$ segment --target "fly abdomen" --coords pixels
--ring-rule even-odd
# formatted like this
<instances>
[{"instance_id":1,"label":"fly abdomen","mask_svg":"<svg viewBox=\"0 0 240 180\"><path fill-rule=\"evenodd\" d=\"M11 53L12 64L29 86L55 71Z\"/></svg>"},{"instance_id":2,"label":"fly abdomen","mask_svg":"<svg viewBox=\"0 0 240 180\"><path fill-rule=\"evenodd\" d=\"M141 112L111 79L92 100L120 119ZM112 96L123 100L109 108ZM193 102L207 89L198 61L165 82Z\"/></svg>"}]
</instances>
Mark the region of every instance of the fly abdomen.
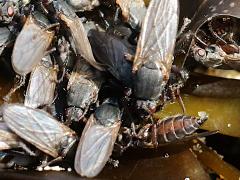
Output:
<instances>
[{"instance_id":1,"label":"fly abdomen","mask_svg":"<svg viewBox=\"0 0 240 180\"><path fill-rule=\"evenodd\" d=\"M169 117L158 122L157 125L157 136L158 144L163 144L179 140L184 139L184 137L188 136L192 134L207 120L207 116L205 115L201 117L188 116L182 115L177 115L175 116Z\"/></svg>"}]
</instances>

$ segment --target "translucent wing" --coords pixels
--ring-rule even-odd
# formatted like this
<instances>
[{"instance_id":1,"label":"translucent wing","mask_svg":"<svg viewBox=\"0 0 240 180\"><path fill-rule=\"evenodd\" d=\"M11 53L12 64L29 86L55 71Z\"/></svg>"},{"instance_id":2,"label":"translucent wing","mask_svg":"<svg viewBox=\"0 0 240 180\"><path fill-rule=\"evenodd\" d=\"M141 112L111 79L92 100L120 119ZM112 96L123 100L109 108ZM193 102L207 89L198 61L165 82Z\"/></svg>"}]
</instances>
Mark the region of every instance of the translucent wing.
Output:
<instances>
[{"instance_id":1,"label":"translucent wing","mask_svg":"<svg viewBox=\"0 0 240 180\"><path fill-rule=\"evenodd\" d=\"M54 36L54 32L52 31L48 31L44 29L35 23L33 17L30 15L27 20L23 28L17 38L14 47L12 55L12 65L14 69L15 72L21 75L23 75L27 74L32 71L33 68L40 62L43 57L45 52L51 43Z\"/></svg>"},{"instance_id":2,"label":"translucent wing","mask_svg":"<svg viewBox=\"0 0 240 180\"><path fill-rule=\"evenodd\" d=\"M6 122L1 122L0 125L0 150L4 150L8 149L15 148L19 147L19 144L20 140L18 136L12 132L10 130L5 123Z\"/></svg>"},{"instance_id":3,"label":"translucent wing","mask_svg":"<svg viewBox=\"0 0 240 180\"><path fill-rule=\"evenodd\" d=\"M82 22L81 21L81 20L75 13L67 4L67 3L63 1L59 1L59 3L61 3L63 12L59 14L60 19L65 22L65 23L68 27L72 36L75 48L77 54L79 54L90 64L97 69L102 71L103 69L103 67L98 63L96 61L93 55L91 47L86 33Z\"/></svg>"},{"instance_id":4,"label":"translucent wing","mask_svg":"<svg viewBox=\"0 0 240 180\"><path fill-rule=\"evenodd\" d=\"M178 0L151 0L142 26L140 36L138 41L136 53L133 66L133 71L137 71L142 65L149 61L155 61L155 63L160 65L160 67L165 68L169 72L171 67L172 61L172 57L176 36L178 24L179 9L178 4Z\"/></svg>"},{"instance_id":5,"label":"translucent wing","mask_svg":"<svg viewBox=\"0 0 240 180\"><path fill-rule=\"evenodd\" d=\"M91 44L93 48L93 52L96 59L106 66L107 66L107 70L116 78L121 81L126 85L130 87L131 87L133 81L132 76L132 64L128 61L126 60L125 55L126 54L133 54L133 53L132 49L128 48L121 40L109 34L102 32L101 32L94 30L90 30L89 35L89 39Z\"/></svg>"},{"instance_id":6,"label":"translucent wing","mask_svg":"<svg viewBox=\"0 0 240 180\"><path fill-rule=\"evenodd\" d=\"M32 108L36 108L40 106L47 105L52 103L54 98L55 86L56 88L57 73L54 69L54 67L46 67L41 63L32 71L31 75L26 94L25 98L24 105Z\"/></svg>"},{"instance_id":7,"label":"translucent wing","mask_svg":"<svg viewBox=\"0 0 240 180\"><path fill-rule=\"evenodd\" d=\"M96 121L92 115L89 119L85 127L80 140L76 154L75 158L75 162L74 164L76 172L82 176L91 177L93 177L97 175L102 170L109 158L112 153L113 147L116 140L120 125L120 122L115 123L114 125L109 127L105 127L96 123Z\"/></svg>"},{"instance_id":8,"label":"translucent wing","mask_svg":"<svg viewBox=\"0 0 240 180\"><path fill-rule=\"evenodd\" d=\"M22 105L14 104L8 104L3 107L3 118L6 123L11 130L23 139L27 141L35 146L39 149L55 158L58 157L62 140L67 136L71 136L75 133L71 129L65 126L56 120L44 111L38 109L34 109L26 107Z\"/></svg>"},{"instance_id":9,"label":"translucent wing","mask_svg":"<svg viewBox=\"0 0 240 180\"><path fill-rule=\"evenodd\" d=\"M10 32L8 28L4 27L0 27L0 56L1 54L4 49L5 44L7 41L10 35Z\"/></svg>"}]
</instances>

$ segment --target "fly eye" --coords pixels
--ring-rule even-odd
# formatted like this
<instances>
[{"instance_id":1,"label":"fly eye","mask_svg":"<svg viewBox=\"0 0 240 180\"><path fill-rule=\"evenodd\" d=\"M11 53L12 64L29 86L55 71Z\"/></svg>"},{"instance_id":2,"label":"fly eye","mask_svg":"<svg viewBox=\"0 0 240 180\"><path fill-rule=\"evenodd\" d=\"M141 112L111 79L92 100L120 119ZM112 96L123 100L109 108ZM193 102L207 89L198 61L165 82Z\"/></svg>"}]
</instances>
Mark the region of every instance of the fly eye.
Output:
<instances>
[{"instance_id":1,"label":"fly eye","mask_svg":"<svg viewBox=\"0 0 240 180\"><path fill-rule=\"evenodd\" d=\"M206 55L206 51L203 49L199 49L197 52L197 54L201 57L205 57Z\"/></svg>"},{"instance_id":2,"label":"fly eye","mask_svg":"<svg viewBox=\"0 0 240 180\"><path fill-rule=\"evenodd\" d=\"M208 48L208 51L213 53L217 51L217 47L212 45L211 44Z\"/></svg>"},{"instance_id":3,"label":"fly eye","mask_svg":"<svg viewBox=\"0 0 240 180\"><path fill-rule=\"evenodd\" d=\"M69 138L67 136L63 137L63 138L61 142L61 148L64 149L68 146L69 142Z\"/></svg>"},{"instance_id":4,"label":"fly eye","mask_svg":"<svg viewBox=\"0 0 240 180\"><path fill-rule=\"evenodd\" d=\"M7 10L8 16L10 17L14 16L15 11L14 13L14 7L13 6L9 6Z\"/></svg>"}]
</instances>

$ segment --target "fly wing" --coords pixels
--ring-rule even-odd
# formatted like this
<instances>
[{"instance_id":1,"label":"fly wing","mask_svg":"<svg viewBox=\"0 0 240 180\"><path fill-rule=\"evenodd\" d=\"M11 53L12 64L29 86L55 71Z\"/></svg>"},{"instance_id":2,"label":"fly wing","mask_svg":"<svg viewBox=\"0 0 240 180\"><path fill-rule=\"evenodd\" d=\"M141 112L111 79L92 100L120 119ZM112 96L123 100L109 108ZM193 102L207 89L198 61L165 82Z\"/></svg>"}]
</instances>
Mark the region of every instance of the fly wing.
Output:
<instances>
[{"instance_id":1,"label":"fly wing","mask_svg":"<svg viewBox=\"0 0 240 180\"><path fill-rule=\"evenodd\" d=\"M95 119L92 115L89 119L83 132L79 143L75 158L75 162L74 165L76 172L82 176L91 177L98 175L105 165L112 153L113 148L115 143L120 126L120 122L115 123L113 126L109 127L105 127L97 124Z\"/></svg>"},{"instance_id":2,"label":"fly wing","mask_svg":"<svg viewBox=\"0 0 240 180\"><path fill-rule=\"evenodd\" d=\"M74 133L73 131L56 120L44 111L38 109L34 109L26 107L22 105L14 104L8 104L3 107L3 118L9 128L15 133L23 139L37 147L39 149L55 158L58 157L61 143L64 137L73 135Z\"/></svg>"},{"instance_id":3,"label":"fly wing","mask_svg":"<svg viewBox=\"0 0 240 180\"><path fill-rule=\"evenodd\" d=\"M8 28L4 27L0 27L0 56L1 54L4 49L5 44L9 38L10 34L10 30Z\"/></svg>"},{"instance_id":4,"label":"fly wing","mask_svg":"<svg viewBox=\"0 0 240 180\"><path fill-rule=\"evenodd\" d=\"M5 150L19 147L19 144L20 140L18 136L12 132L10 130L5 123L6 122L1 122L0 125L0 150Z\"/></svg>"},{"instance_id":5,"label":"fly wing","mask_svg":"<svg viewBox=\"0 0 240 180\"><path fill-rule=\"evenodd\" d=\"M76 15L74 11L68 6L66 2L62 1L59 2L62 4L62 10L64 10L67 14L66 16L63 11L59 16L61 20L65 22L65 23L68 27L72 36L75 48L77 54L79 54L90 64L97 69L101 71L105 69L98 63L96 61L93 55L89 40L88 39L87 34L82 23L80 18Z\"/></svg>"},{"instance_id":6,"label":"fly wing","mask_svg":"<svg viewBox=\"0 0 240 180\"><path fill-rule=\"evenodd\" d=\"M179 11L178 0L151 0L142 26L140 36L138 41L136 53L133 66L133 71L137 71L142 65L151 60L158 61L154 63L161 65L159 67L165 68L169 72L171 67L172 62L174 46L177 32Z\"/></svg>"},{"instance_id":7,"label":"fly wing","mask_svg":"<svg viewBox=\"0 0 240 180\"><path fill-rule=\"evenodd\" d=\"M133 54L133 53L132 49L127 47L121 40L111 35L104 32L100 32L95 30L90 30L89 33L89 38L92 48L93 46L93 51L94 55L98 61L99 61L107 67L106 69L116 78L121 81L126 85L129 87L131 87L133 81L132 76L132 64L126 59L125 54Z\"/></svg>"},{"instance_id":8,"label":"fly wing","mask_svg":"<svg viewBox=\"0 0 240 180\"><path fill-rule=\"evenodd\" d=\"M32 108L36 108L40 106L51 104L53 102L54 96L55 86L56 88L57 72L52 68L54 67L46 67L42 65L38 65L32 72L31 75L26 94L25 98L24 105Z\"/></svg>"},{"instance_id":9,"label":"fly wing","mask_svg":"<svg viewBox=\"0 0 240 180\"><path fill-rule=\"evenodd\" d=\"M15 72L21 75L23 75L27 74L32 71L35 66L40 62L43 57L45 52L51 43L54 36L54 32L45 30L35 23L33 17L30 15L27 20L23 28L17 38L14 47L12 55L12 65L14 69Z\"/></svg>"}]
</instances>

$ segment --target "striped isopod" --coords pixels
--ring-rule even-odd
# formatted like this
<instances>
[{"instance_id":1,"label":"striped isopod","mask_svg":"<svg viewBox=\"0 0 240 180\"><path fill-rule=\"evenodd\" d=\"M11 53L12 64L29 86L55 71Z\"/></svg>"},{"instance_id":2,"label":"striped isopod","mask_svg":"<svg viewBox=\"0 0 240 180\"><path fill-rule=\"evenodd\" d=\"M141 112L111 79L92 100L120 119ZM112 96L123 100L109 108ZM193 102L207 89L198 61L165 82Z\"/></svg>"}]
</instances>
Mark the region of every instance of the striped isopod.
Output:
<instances>
[{"instance_id":1,"label":"striped isopod","mask_svg":"<svg viewBox=\"0 0 240 180\"><path fill-rule=\"evenodd\" d=\"M138 134L138 138L142 140L143 144L148 144L147 143L143 141L147 141L150 139L151 142L148 145L156 147L159 146L178 141L190 138L198 137L193 135L194 132L200 128L200 127L208 118L207 114L204 112L199 112L200 117L189 116L185 115L177 115L158 120L156 123L152 124L148 124L141 128ZM202 135L202 136L211 134L211 132L207 132Z\"/></svg>"},{"instance_id":2,"label":"striped isopod","mask_svg":"<svg viewBox=\"0 0 240 180\"><path fill-rule=\"evenodd\" d=\"M50 56L45 56L47 57L42 58L41 62L35 67L31 73L31 74L27 90L25 97L24 105L33 108L35 108L53 103L54 98L54 94L57 80L57 69L53 64Z\"/></svg>"},{"instance_id":3,"label":"striped isopod","mask_svg":"<svg viewBox=\"0 0 240 180\"><path fill-rule=\"evenodd\" d=\"M185 137L193 134L208 118L206 114L204 112L201 117L188 116L184 115L178 115L169 117L157 122L156 127L157 142L160 144L163 144L176 141L180 139L184 139Z\"/></svg>"},{"instance_id":4,"label":"striped isopod","mask_svg":"<svg viewBox=\"0 0 240 180\"><path fill-rule=\"evenodd\" d=\"M20 137L42 151L51 156L55 158L60 157L64 157L72 146L74 145L77 139L76 133L66 126L62 124L56 120L49 114L42 110L37 109L33 109L19 104L7 104L2 107L3 113L3 119L6 123L9 128Z\"/></svg>"},{"instance_id":5,"label":"striped isopod","mask_svg":"<svg viewBox=\"0 0 240 180\"><path fill-rule=\"evenodd\" d=\"M99 174L105 165L111 155L117 136L121 123L120 119L121 117L121 112L118 106L115 101L111 100L106 100L103 104L99 106L94 114L89 118L87 123L81 136L81 137L76 154L74 166L76 171L79 175L89 177L93 177Z\"/></svg>"},{"instance_id":6,"label":"striped isopod","mask_svg":"<svg viewBox=\"0 0 240 180\"><path fill-rule=\"evenodd\" d=\"M23 76L27 74L32 71L34 67L36 67L44 56L52 41L54 36L54 32L49 29L54 25L50 25L47 21L41 14L36 12L35 14L29 16L26 21L22 29L15 42L12 55L12 64L14 71L18 74Z\"/></svg>"},{"instance_id":7,"label":"striped isopod","mask_svg":"<svg viewBox=\"0 0 240 180\"><path fill-rule=\"evenodd\" d=\"M54 4L57 11L58 16L65 24L67 26L73 41L71 45L75 51L76 54L80 55L90 64L94 67L99 70L103 70L103 67L98 63L96 61L93 55L91 46L90 45L87 35L84 28L83 24L80 19L73 10L65 1L61 0L60 0L55 3Z\"/></svg>"}]
</instances>

